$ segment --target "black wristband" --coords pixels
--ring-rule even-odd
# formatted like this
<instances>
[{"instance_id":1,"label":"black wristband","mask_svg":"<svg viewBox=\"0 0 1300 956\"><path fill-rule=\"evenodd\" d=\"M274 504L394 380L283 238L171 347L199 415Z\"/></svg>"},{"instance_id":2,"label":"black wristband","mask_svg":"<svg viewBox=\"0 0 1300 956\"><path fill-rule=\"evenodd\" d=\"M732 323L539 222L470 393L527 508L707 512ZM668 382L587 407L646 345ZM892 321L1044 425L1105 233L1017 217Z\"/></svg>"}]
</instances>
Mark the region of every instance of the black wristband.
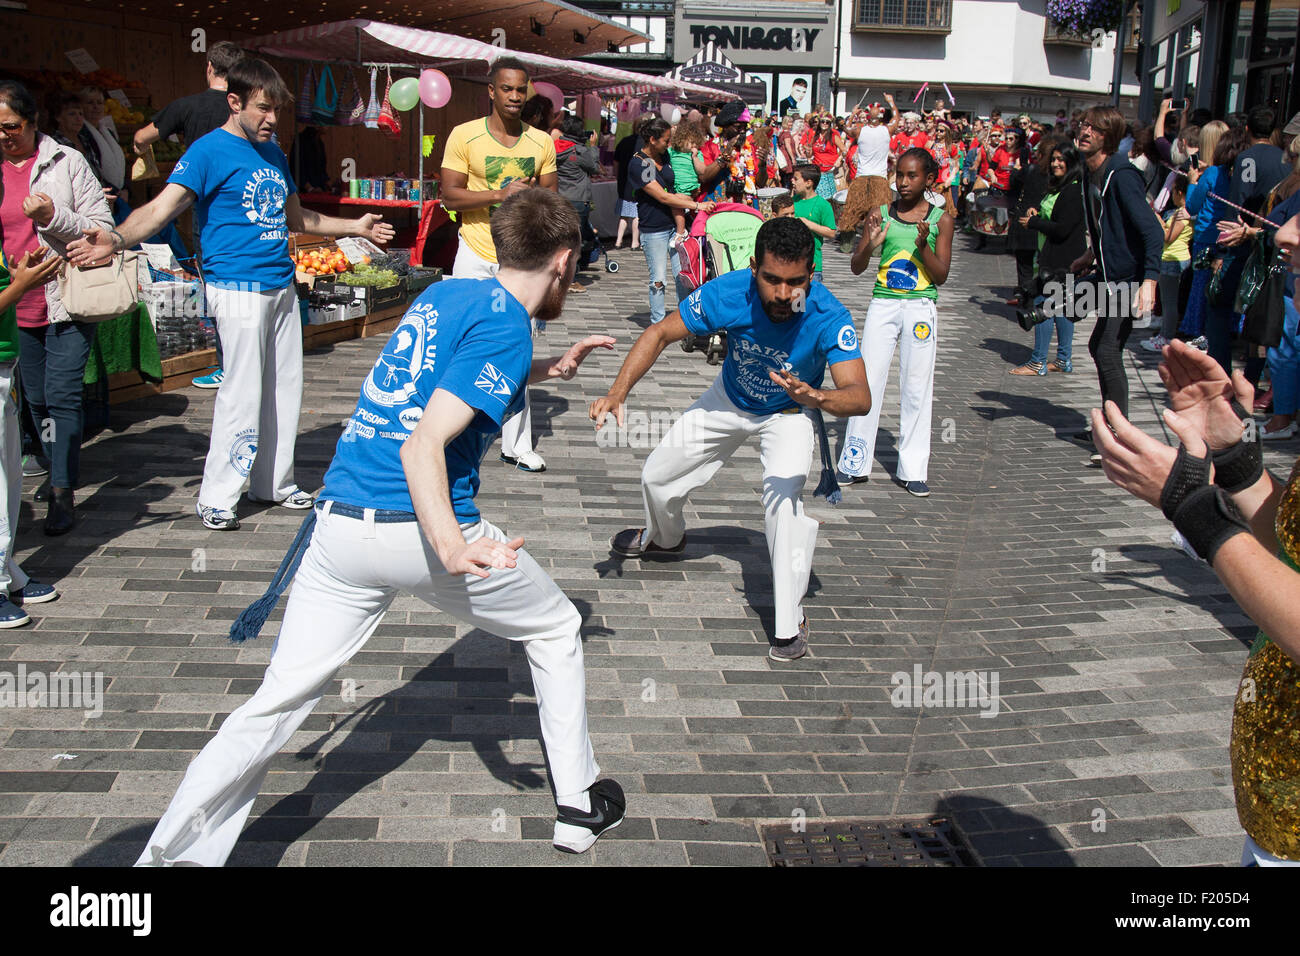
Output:
<instances>
[{"instance_id":1,"label":"black wristband","mask_svg":"<svg viewBox=\"0 0 1300 956\"><path fill-rule=\"evenodd\" d=\"M1209 484L1210 457L1208 453L1203 459L1190 455L1184 446L1180 446L1175 462L1168 476L1160 497L1160 505L1165 517L1172 519L1188 496Z\"/></svg>"},{"instance_id":2,"label":"black wristband","mask_svg":"<svg viewBox=\"0 0 1300 956\"><path fill-rule=\"evenodd\" d=\"M1217 486L1209 485L1191 493L1185 497L1173 517L1174 526L1184 537L1198 555L1212 565L1218 550L1228 539L1239 533L1250 533L1250 528L1225 491Z\"/></svg>"},{"instance_id":3,"label":"black wristband","mask_svg":"<svg viewBox=\"0 0 1300 956\"><path fill-rule=\"evenodd\" d=\"M1226 449L1211 453L1215 471L1214 483L1229 493L1240 492L1254 485L1262 477L1263 471L1261 428L1253 427L1249 429L1255 435L1252 441L1243 440Z\"/></svg>"}]
</instances>

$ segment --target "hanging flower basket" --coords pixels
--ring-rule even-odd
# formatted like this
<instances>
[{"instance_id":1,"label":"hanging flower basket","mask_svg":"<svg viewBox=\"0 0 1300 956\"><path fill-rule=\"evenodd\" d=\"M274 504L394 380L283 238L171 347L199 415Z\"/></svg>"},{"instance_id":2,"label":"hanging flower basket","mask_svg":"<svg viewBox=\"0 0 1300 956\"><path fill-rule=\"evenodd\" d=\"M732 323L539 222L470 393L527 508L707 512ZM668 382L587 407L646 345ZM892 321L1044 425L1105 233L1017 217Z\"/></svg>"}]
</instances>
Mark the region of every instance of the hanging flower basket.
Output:
<instances>
[{"instance_id":1,"label":"hanging flower basket","mask_svg":"<svg viewBox=\"0 0 1300 956\"><path fill-rule=\"evenodd\" d=\"M1125 0L1048 0L1046 9L1049 19L1061 30L1086 38L1091 38L1096 30L1105 33L1117 30L1120 26L1125 10Z\"/></svg>"}]
</instances>

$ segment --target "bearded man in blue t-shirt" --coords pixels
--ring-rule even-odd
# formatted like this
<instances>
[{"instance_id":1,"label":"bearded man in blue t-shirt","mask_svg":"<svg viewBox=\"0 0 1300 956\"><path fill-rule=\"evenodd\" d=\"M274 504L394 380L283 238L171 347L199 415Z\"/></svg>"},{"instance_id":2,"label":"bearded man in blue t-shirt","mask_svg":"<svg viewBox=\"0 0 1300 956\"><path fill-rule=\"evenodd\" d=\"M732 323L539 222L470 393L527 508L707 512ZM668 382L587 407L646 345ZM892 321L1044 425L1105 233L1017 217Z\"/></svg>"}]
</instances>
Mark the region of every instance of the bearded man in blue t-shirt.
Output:
<instances>
[{"instance_id":1,"label":"bearded man in blue t-shirt","mask_svg":"<svg viewBox=\"0 0 1300 956\"><path fill-rule=\"evenodd\" d=\"M214 404L212 436L196 509L207 529L232 530L239 526L235 506L246 483L250 500L297 509L310 509L314 499L294 482L294 456L302 393L302 332L287 239L290 231L332 236L361 236L382 244L394 237L393 229L373 213L355 220L324 216L302 208L284 153L274 141L278 112L292 103L292 95L277 72L263 60L246 56L228 68L226 96L231 112L225 124L190 143L158 197L134 213L115 230L89 230L86 239L69 244L69 259L77 266L93 265L151 236L192 205L203 251L202 268L208 314L214 317L224 346L224 376Z\"/></svg>"},{"instance_id":2,"label":"bearded man in blue t-shirt","mask_svg":"<svg viewBox=\"0 0 1300 956\"><path fill-rule=\"evenodd\" d=\"M556 320L575 274L581 240L578 216L568 202L549 190L533 189L512 195L495 212L490 223L500 269L491 279L451 279L430 286L414 301L362 384L356 409L339 439L264 682L252 698L233 712L193 762L137 864L223 864L239 836L271 761L312 711L340 667L364 646L399 593L410 593L475 628L522 643L532 672L547 763L558 807L553 842L558 849L580 853L622 821L625 797L615 781L601 780L588 733L580 614L522 545L482 518L475 503L481 461L507 417L522 410L525 386L553 379L570 380L593 349L614 347L611 336L589 335L558 358L534 359L530 320Z\"/></svg>"},{"instance_id":3,"label":"bearded man in blue t-shirt","mask_svg":"<svg viewBox=\"0 0 1300 956\"><path fill-rule=\"evenodd\" d=\"M801 605L808 583L818 523L804 514L800 497L813 456L814 428L804 409L818 409L841 418L866 414L872 401L852 317L822 283L812 283L814 235L800 219L775 217L758 230L750 268L730 272L701 286L662 322L651 326L639 337L607 395L591 404L590 414L599 429L612 412L622 428L626 398L668 345L689 336L727 332L728 352L716 382L675 423L645 463L642 479L647 525L615 534L611 547L616 555L629 558L679 554L685 547L686 528L682 510L688 495L708 482L736 450L750 438L758 438L762 466L766 537L773 568L775 631L769 638L771 660L793 661L807 653L808 626ZM827 364L836 388L822 389Z\"/></svg>"}]
</instances>

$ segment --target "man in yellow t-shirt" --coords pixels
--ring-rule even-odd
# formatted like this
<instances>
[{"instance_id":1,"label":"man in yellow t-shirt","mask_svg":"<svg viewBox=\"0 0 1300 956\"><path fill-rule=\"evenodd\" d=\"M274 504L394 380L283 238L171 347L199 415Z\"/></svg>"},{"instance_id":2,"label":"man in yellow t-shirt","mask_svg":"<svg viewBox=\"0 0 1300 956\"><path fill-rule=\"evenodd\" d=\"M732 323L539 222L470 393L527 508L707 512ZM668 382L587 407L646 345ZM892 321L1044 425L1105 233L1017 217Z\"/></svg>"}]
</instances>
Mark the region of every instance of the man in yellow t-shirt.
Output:
<instances>
[{"instance_id":1,"label":"man in yellow t-shirt","mask_svg":"<svg viewBox=\"0 0 1300 956\"><path fill-rule=\"evenodd\" d=\"M494 274L497 261L489 226L491 210L516 191L536 185L558 191L556 152L548 131L536 129L521 122L520 114L527 97L528 77L524 65L510 56L495 61L488 82L493 111L486 117L455 126L446 141L441 177L441 197L445 208L460 213L460 244L453 272L453 277L489 277Z\"/></svg>"},{"instance_id":2,"label":"man in yellow t-shirt","mask_svg":"<svg viewBox=\"0 0 1300 956\"><path fill-rule=\"evenodd\" d=\"M515 192L538 186L558 192L556 151L549 131L536 129L522 122L520 115L528 95L528 76L524 64L514 57L501 57L492 64L488 87L492 108L488 116L454 127L445 144L439 196L445 209L459 213L460 227L459 246L452 273L453 278L491 278L497 272L497 257L490 230L490 211ZM545 461L533 450L530 401L526 390L524 410L503 424L501 460L526 472L545 472Z\"/></svg>"}]
</instances>

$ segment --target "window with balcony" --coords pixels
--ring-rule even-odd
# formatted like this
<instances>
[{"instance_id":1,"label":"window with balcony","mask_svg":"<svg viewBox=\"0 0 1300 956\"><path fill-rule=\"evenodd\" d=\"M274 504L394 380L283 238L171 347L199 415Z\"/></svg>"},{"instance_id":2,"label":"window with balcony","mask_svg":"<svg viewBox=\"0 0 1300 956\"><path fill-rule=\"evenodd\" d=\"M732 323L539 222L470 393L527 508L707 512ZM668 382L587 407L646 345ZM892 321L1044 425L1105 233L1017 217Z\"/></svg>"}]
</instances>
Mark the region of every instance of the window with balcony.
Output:
<instances>
[{"instance_id":1,"label":"window with balcony","mask_svg":"<svg viewBox=\"0 0 1300 956\"><path fill-rule=\"evenodd\" d=\"M951 32L951 0L855 0L853 29L860 31L881 32L946 34Z\"/></svg>"}]
</instances>

